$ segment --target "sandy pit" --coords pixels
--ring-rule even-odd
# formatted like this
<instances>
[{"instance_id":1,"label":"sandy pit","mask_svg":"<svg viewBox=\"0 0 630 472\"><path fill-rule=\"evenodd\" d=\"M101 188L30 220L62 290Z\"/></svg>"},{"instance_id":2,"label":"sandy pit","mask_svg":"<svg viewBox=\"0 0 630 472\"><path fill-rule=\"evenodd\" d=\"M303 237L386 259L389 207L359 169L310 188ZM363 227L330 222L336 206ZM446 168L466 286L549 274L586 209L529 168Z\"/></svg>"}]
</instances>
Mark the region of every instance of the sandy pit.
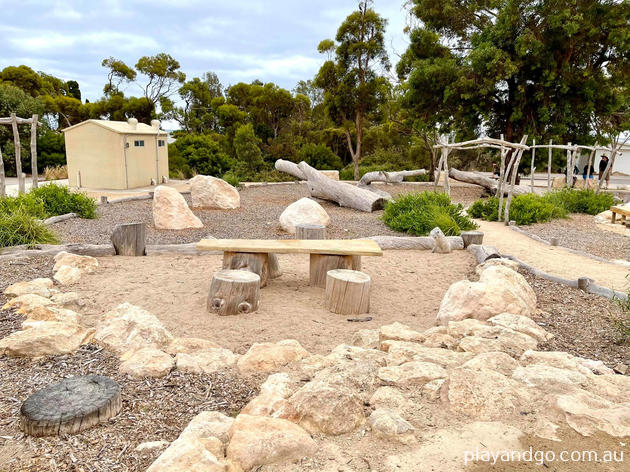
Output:
<instances>
[{"instance_id":1,"label":"sandy pit","mask_svg":"<svg viewBox=\"0 0 630 472\"><path fill-rule=\"evenodd\" d=\"M337 345L349 342L353 333L364 328L376 328L396 321L410 325L414 329L421 330L432 326L444 293L452 283L464 278L475 269L473 256L466 251L455 251L449 255L434 254L428 251L386 251L383 257L362 257L362 271L372 276L371 310L369 314L373 319L367 322L348 322L346 316L331 313L324 307L324 289L309 286L309 256L304 254L278 255L283 275L273 280L261 292L260 310L252 314L222 317L206 312L206 300L213 273L221 268L222 255L194 256L109 257L99 259L100 268L92 274L84 275L79 283L66 289L79 292L86 304L81 310L88 324L96 322L97 317L121 303L128 302L139 306L156 315L175 336L198 337L210 339L238 353L244 353L253 342L276 341L290 338L297 339L309 352L324 354Z\"/></svg>"}]
</instances>

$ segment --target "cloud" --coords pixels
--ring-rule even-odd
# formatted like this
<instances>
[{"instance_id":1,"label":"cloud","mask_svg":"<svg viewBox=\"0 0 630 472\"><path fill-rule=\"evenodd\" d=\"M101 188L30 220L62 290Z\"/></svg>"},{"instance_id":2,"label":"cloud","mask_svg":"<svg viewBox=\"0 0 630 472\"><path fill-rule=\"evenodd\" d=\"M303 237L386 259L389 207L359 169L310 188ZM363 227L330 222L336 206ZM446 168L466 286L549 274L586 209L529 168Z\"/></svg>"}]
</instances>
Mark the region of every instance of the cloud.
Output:
<instances>
[{"instance_id":1,"label":"cloud","mask_svg":"<svg viewBox=\"0 0 630 472\"><path fill-rule=\"evenodd\" d=\"M76 47L91 47L98 46L99 49L116 51L121 50L130 50L154 49L159 47L158 42L147 36L111 31L96 32L73 34L66 34L50 32L39 32L38 35L32 36L24 32L22 36L13 37L8 41L17 49L36 52L38 51L55 50Z\"/></svg>"}]
</instances>

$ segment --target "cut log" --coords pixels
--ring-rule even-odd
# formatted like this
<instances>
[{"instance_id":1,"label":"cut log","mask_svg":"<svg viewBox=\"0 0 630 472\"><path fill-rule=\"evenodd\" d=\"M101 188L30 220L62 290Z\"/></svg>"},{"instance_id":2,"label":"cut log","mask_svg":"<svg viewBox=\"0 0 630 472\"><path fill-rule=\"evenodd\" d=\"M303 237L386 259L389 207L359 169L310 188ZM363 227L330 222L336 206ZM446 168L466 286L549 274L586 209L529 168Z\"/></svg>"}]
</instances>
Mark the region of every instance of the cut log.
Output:
<instances>
[{"instance_id":1,"label":"cut log","mask_svg":"<svg viewBox=\"0 0 630 472\"><path fill-rule=\"evenodd\" d=\"M326 279L328 271L336 269L352 269L353 265L353 256L343 255L310 254L310 285L315 287L326 288Z\"/></svg>"},{"instance_id":2,"label":"cut log","mask_svg":"<svg viewBox=\"0 0 630 472\"><path fill-rule=\"evenodd\" d=\"M331 312L346 315L355 315L369 312L371 278L366 274L358 271L338 269L339 270L331 270L327 273L326 284L326 299L327 307Z\"/></svg>"},{"instance_id":3,"label":"cut log","mask_svg":"<svg viewBox=\"0 0 630 472\"><path fill-rule=\"evenodd\" d=\"M494 258L500 258L502 257L497 248L492 246L480 245L476 244L472 244L467 247L467 250L474 254L479 264L484 262L489 259Z\"/></svg>"},{"instance_id":4,"label":"cut log","mask_svg":"<svg viewBox=\"0 0 630 472\"><path fill-rule=\"evenodd\" d=\"M359 186L369 186L373 182L399 183L403 182L404 178L419 175L426 175L427 171L424 169L419 169L415 170L406 170L394 172L376 171L366 173L359 181Z\"/></svg>"},{"instance_id":5,"label":"cut log","mask_svg":"<svg viewBox=\"0 0 630 472\"><path fill-rule=\"evenodd\" d=\"M276 254L270 253L268 254L269 268L269 278L274 279L280 277L282 274L280 267L278 258Z\"/></svg>"},{"instance_id":6,"label":"cut log","mask_svg":"<svg viewBox=\"0 0 630 472\"><path fill-rule=\"evenodd\" d=\"M116 255L129 256L146 256L146 223L132 223L130 224L124 224L116 226L112 235L111 240L116 252Z\"/></svg>"},{"instance_id":7,"label":"cut log","mask_svg":"<svg viewBox=\"0 0 630 472\"><path fill-rule=\"evenodd\" d=\"M221 270L214 274L207 302L207 308L208 312L215 313L222 316L250 313L257 311L259 304L261 279L258 275L252 272L244 270Z\"/></svg>"},{"instance_id":8,"label":"cut log","mask_svg":"<svg viewBox=\"0 0 630 472\"><path fill-rule=\"evenodd\" d=\"M4 163L1 150L0 148L0 198L5 196L6 194L5 174Z\"/></svg>"},{"instance_id":9,"label":"cut log","mask_svg":"<svg viewBox=\"0 0 630 472\"><path fill-rule=\"evenodd\" d=\"M311 196L336 202L341 206L351 208L362 211L369 212L382 209L385 205L386 199L368 190L360 188L350 184L333 180L326 177L303 161L297 166L307 178L307 183Z\"/></svg>"},{"instance_id":10,"label":"cut log","mask_svg":"<svg viewBox=\"0 0 630 472\"><path fill-rule=\"evenodd\" d=\"M79 217L76 213L68 213L66 214L53 216L42 221L46 225L48 225L53 224L70 219Z\"/></svg>"},{"instance_id":11,"label":"cut log","mask_svg":"<svg viewBox=\"0 0 630 472\"><path fill-rule=\"evenodd\" d=\"M20 411L21 415L21 428L27 434L33 436L44 436L77 433L103 422L117 415L122 410L122 404L119 385L111 378L95 375L67 378L34 393L23 403Z\"/></svg>"},{"instance_id":12,"label":"cut log","mask_svg":"<svg viewBox=\"0 0 630 472\"><path fill-rule=\"evenodd\" d=\"M326 239L326 228L324 225L314 224L298 224L295 226L296 230L296 239L307 240L319 240Z\"/></svg>"},{"instance_id":13,"label":"cut log","mask_svg":"<svg viewBox=\"0 0 630 472\"><path fill-rule=\"evenodd\" d=\"M465 248L472 244L482 245L484 233L479 231L464 231L460 233L463 241L464 247Z\"/></svg>"},{"instance_id":14,"label":"cut log","mask_svg":"<svg viewBox=\"0 0 630 472\"><path fill-rule=\"evenodd\" d=\"M495 195L497 192L498 182L490 178L474 172L461 171L454 168L449 168L449 176L455 180L481 186L487 190L491 195ZM513 193L514 196L531 193L531 189L527 186L515 185ZM503 188L503 194L507 196L508 188ZM540 189L536 188L534 193L541 193Z\"/></svg>"},{"instance_id":15,"label":"cut log","mask_svg":"<svg viewBox=\"0 0 630 472\"><path fill-rule=\"evenodd\" d=\"M60 252L64 251L75 254L95 257L112 256L116 254L113 245L109 244L100 245L71 243L63 245L49 245L21 246L17 246L9 248L0 249L0 261L5 260L42 255L48 255L53 256Z\"/></svg>"},{"instance_id":16,"label":"cut log","mask_svg":"<svg viewBox=\"0 0 630 472\"><path fill-rule=\"evenodd\" d=\"M285 160L279 159L275 163L275 167L278 171L290 174L297 178L301 180L306 180L306 176L303 173L299 168L298 165L293 162Z\"/></svg>"},{"instance_id":17,"label":"cut log","mask_svg":"<svg viewBox=\"0 0 630 472\"><path fill-rule=\"evenodd\" d=\"M258 275L260 278L260 286L261 288L266 286L270 275L269 258L269 253L263 253L231 252L225 250L223 260L223 269L242 270L251 272Z\"/></svg>"}]
</instances>

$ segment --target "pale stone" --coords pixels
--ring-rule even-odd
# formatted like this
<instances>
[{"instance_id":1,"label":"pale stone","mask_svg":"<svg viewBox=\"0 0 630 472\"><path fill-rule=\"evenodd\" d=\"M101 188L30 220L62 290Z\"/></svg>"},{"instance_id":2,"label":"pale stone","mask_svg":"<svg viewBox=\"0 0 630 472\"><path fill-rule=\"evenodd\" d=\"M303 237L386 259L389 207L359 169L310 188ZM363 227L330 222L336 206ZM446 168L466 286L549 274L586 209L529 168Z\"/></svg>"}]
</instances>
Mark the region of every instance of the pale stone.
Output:
<instances>
[{"instance_id":1,"label":"pale stone","mask_svg":"<svg viewBox=\"0 0 630 472\"><path fill-rule=\"evenodd\" d=\"M586 386L587 382L587 378L582 374L574 370L563 369L541 364L533 364L522 367L517 367L512 374L512 378L521 382L530 387L534 387L546 393L560 393L570 391L573 387Z\"/></svg>"},{"instance_id":2,"label":"pale stone","mask_svg":"<svg viewBox=\"0 0 630 472\"><path fill-rule=\"evenodd\" d=\"M0 340L0 353L13 357L35 357L66 354L76 351L80 346L89 342L94 334L94 330L85 328L76 324L49 321L37 323L37 325L25 330L15 332Z\"/></svg>"},{"instance_id":3,"label":"pale stone","mask_svg":"<svg viewBox=\"0 0 630 472\"><path fill-rule=\"evenodd\" d=\"M472 353L461 352L457 352L446 349L428 347L421 344L399 341L387 341L381 344L381 348L386 348L388 353L387 360L387 366L398 365L411 361L422 361L434 363L446 368L460 365L474 356Z\"/></svg>"},{"instance_id":4,"label":"pale stone","mask_svg":"<svg viewBox=\"0 0 630 472\"><path fill-rule=\"evenodd\" d=\"M492 337L500 331L493 326L472 318L459 321L449 321L446 327L448 334L457 338L461 338L469 336Z\"/></svg>"},{"instance_id":5,"label":"pale stone","mask_svg":"<svg viewBox=\"0 0 630 472\"><path fill-rule=\"evenodd\" d=\"M446 325L450 321L456 321L468 318L485 320L501 313L511 313L530 317L536 313L536 295L522 275L506 267L496 265L484 269L477 283L464 280L452 284L447 291L441 303L437 318L439 324Z\"/></svg>"},{"instance_id":6,"label":"pale stone","mask_svg":"<svg viewBox=\"0 0 630 472\"><path fill-rule=\"evenodd\" d=\"M438 333L432 333L428 335L423 332L424 339L422 342L423 345L427 347L449 349L455 349L460 341L452 336L448 334Z\"/></svg>"},{"instance_id":7,"label":"pale stone","mask_svg":"<svg viewBox=\"0 0 630 472\"><path fill-rule=\"evenodd\" d=\"M428 399L432 401L436 401L436 400L440 399L441 391L446 379L436 379L425 384L422 388L422 395Z\"/></svg>"},{"instance_id":8,"label":"pale stone","mask_svg":"<svg viewBox=\"0 0 630 472\"><path fill-rule=\"evenodd\" d=\"M397 410L404 408L410 404L410 403L402 393L400 389L390 386L384 386L378 388L372 395L369 400L370 405L377 408L387 408Z\"/></svg>"},{"instance_id":9,"label":"pale stone","mask_svg":"<svg viewBox=\"0 0 630 472\"><path fill-rule=\"evenodd\" d=\"M295 462L305 457L313 455L317 450L317 445L306 431L294 423L281 419L240 414L235 420L230 431L230 441L226 451L226 458L240 464L244 471L248 471L263 465Z\"/></svg>"},{"instance_id":10,"label":"pale stone","mask_svg":"<svg viewBox=\"0 0 630 472\"><path fill-rule=\"evenodd\" d=\"M338 384L332 385L324 381L313 381L306 384L290 397L289 401L299 414L299 424L311 433L321 432L332 435L339 435L353 431L365 421L365 417L363 409L363 402L358 393L353 390Z\"/></svg>"},{"instance_id":11,"label":"pale stone","mask_svg":"<svg viewBox=\"0 0 630 472\"><path fill-rule=\"evenodd\" d=\"M51 299L43 297L39 295L31 294L25 294L10 299L1 309L4 310L15 308L18 308L18 313L23 314L27 314L31 310L41 306L45 306L53 304L53 300L52 302Z\"/></svg>"},{"instance_id":12,"label":"pale stone","mask_svg":"<svg viewBox=\"0 0 630 472\"><path fill-rule=\"evenodd\" d=\"M46 305L44 306L40 306L30 309L26 314L28 320L35 321L56 321L74 324L80 324L80 315L74 311L50 305Z\"/></svg>"},{"instance_id":13,"label":"pale stone","mask_svg":"<svg viewBox=\"0 0 630 472\"><path fill-rule=\"evenodd\" d=\"M51 298L52 302L58 305L65 306L70 306L75 305L80 306L84 304L81 302L79 294L75 292L63 292L59 293L53 294Z\"/></svg>"},{"instance_id":14,"label":"pale stone","mask_svg":"<svg viewBox=\"0 0 630 472\"><path fill-rule=\"evenodd\" d=\"M217 438L225 445L229 440L229 432L234 422L234 418L225 415L216 411L202 411L193 418L182 432L179 438L196 439L203 441L208 438Z\"/></svg>"},{"instance_id":15,"label":"pale stone","mask_svg":"<svg viewBox=\"0 0 630 472\"><path fill-rule=\"evenodd\" d=\"M122 362L119 369L121 373L129 375L133 377L162 377L168 374L173 368L175 363L173 358L168 354L160 350L153 348L144 348L135 351Z\"/></svg>"},{"instance_id":16,"label":"pale stone","mask_svg":"<svg viewBox=\"0 0 630 472\"><path fill-rule=\"evenodd\" d=\"M38 295L49 299L53 292L51 290L54 284L50 278L38 278L33 280L29 281L15 283L11 285L4 290L4 294L9 297L16 297L29 294Z\"/></svg>"},{"instance_id":17,"label":"pale stone","mask_svg":"<svg viewBox=\"0 0 630 472\"><path fill-rule=\"evenodd\" d=\"M176 189L161 185L155 188L153 202L153 216L154 224L156 229L162 229L179 230L193 228L203 228L203 223L192 213L183 197Z\"/></svg>"},{"instance_id":18,"label":"pale stone","mask_svg":"<svg viewBox=\"0 0 630 472\"><path fill-rule=\"evenodd\" d=\"M316 224L328 226L330 218L321 205L311 199L305 197L291 204L284 210L279 219L281 228L288 233L295 234L295 226L299 224Z\"/></svg>"},{"instance_id":19,"label":"pale stone","mask_svg":"<svg viewBox=\"0 0 630 472\"><path fill-rule=\"evenodd\" d=\"M481 275L482 272L489 267L494 266L500 265L513 270L517 272L520 266L519 263L510 259L504 258L491 258L480 264L476 265L475 271L477 275Z\"/></svg>"},{"instance_id":20,"label":"pale stone","mask_svg":"<svg viewBox=\"0 0 630 472\"><path fill-rule=\"evenodd\" d=\"M363 402L367 400L367 394L372 391L378 386L377 375L378 370L381 365L374 362L366 361L358 362L342 362L335 364L320 371L313 377L312 381L321 381L331 385L335 385L352 390L362 397Z\"/></svg>"},{"instance_id":21,"label":"pale stone","mask_svg":"<svg viewBox=\"0 0 630 472\"><path fill-rule=\"evenodd\" d=\"M497 351L504 352L515 358L519 358L522 354L528 350L535 349L538 344L536 340L530 336L510 330L506 328L501 328L494 337L469 336L462 339L457 348L462 351L476 354Z\"/></svg>"},{"instance_id":22,"label":"pale stone","mask_svg":"<svg viewBox=\"0 0 630 472\"><path fill-rule=\"evenodd\" d=\"M166 448L171 443L167 441L159 440L157 441L152 441L140 443L139 445L134 448L134 451L139 453L146 452L152 452L157 450Z\"/></svg>"},{"instance_id":23,"label":"pale stone","mask_svg":"<svg viewBox=\"0 0 630 472\"><path fill-rule=\"evenodd\" d=\"M240 371L244 373L249 372L267 372L274 371L294 361L301 360L310 354L295 340L283 340L276 343L254 343L250 348L247 353L238 360L237 366Z\"/></svg>"},{"instance_id":24,"label":"pale stone","mask_svg":"<svg viewBox=\"0 0 630 472\"><path fill-rule=\"evenodd\" d=\"M463 364L462 367L475 370L489 369L500 373L507 376L511 376L514 371L519 365L517 361L509 355L503 352L486 352L477 355L473 358Z\"/></svg>"},{"instance_id":25,"label":"pale stone","mask_svg":"<svg viewBox=\"0 0 630 472\"><path fill-rule=\"evenodd\" d=\"M372 363L378 365L386 365L386 355L383 351L344 344L341 344L336 346L327 357L333 361L333 365L338 365L350 361L366 363Z\"/></svg>"},{"instance_id":26,"label":"pale stone","mask_svg":"<svg viewBox=\"0 0 630 472\"><path fill-rule=\"evenodd\" d=\"M402 387L406 387L416 385L423 385L433 380L447 377L447 371L438 365L429 362L417 361L411 361L398 366L384 367L380 368L378 372L378 378L387 384Z\"/></svg>"},{"instance_id":27,"label":"pale stone","mask_svg":"<svg viewBox=\"0 0 630 472\"><path fill-rule=\"evenodd\" d=\"M235 366L239 357L230 350L221 348L214 348L196 352L191 354L181 353L176 354L176 365L178 370L185 372L210 374L221 370L231 368Z\"/></svg>"},{"instance_id":28,"label":"pale stone","mask_svg":"<svg viewBox=\"0 0 630 472\"><path fill-rule=\"evenodd\" d=\"M62 285L71 285L76 284L80 280L81 276L81 270L77 268L69 266L61 266L55 273L53 277L55 281Z\"/></svg>"},{"instance_id":29,"label":"pale stone","mask_svg":"<svg viewBox=\"0 0 630 472\"><path fill-rule=\"evenodd\" d=\"M378 348L379 342L379 331L375 329L361 329L354 334L351 343L353 345L359 347L372 349L373 348Z\"/></svg>"},{"instance_id":30,"label":"pale stone","mask_svg":"<svg viewBox=\"0 0 630 472\"><path fill-rule=\"evenodd\" d=\"M288 374L284 373L271 374L260 388L260 394L249 402L241 411L242 414L246 414L260 416L268 416L296 421L298 420L298 413L290 403L286 400L294 392L295 388Z\"/></svg>"},{"instance_id":31,"label":"pale stone","mask_svg":"<svg viewBox=\"0 0 630 472\"><path fill-rule=\"evenodd\" d=\"M328 367L332 366L336 362L332 358L318 354L313 354L301 360L299 364L300 369L308 376L311 377L320 371Z\"/></svg>"},{"instance_id":32,"label":"pale stone","mask_svg":"<svg viewBox=\"0 0 630 472\"><path fill-rule=\"evenodd\" d=\"M208 472L226 472L226 467L209 451L204 446L201 441L194 439L177 439L153 462L146 472L195 472L199 471Z\"/></svg>"},{"instance_id":33,"label":"pale stone","mask_svg":"<svg viewBox=\"0 0 630 472\"><path fill-rule=\"evenodd\" d=\"M212 341L199 338L183 338L176 338L166 347L166 352L172 355L175 355L179 353L191 354L210 349L222 348L219 345Z\"/></svg>"},{"instance_id":34,"label":"pale stone","mask_svg":"<svg viewBox=\"0 0 630 472\"><path fill-rule=\"evenodd\" d=\"M287 373L278 373L269 375L265 382L260 387L260 392L263 394L271 394L276 395L282 398L287 398L293 393L295 389L290 377Z\"/></svg>"},{"instance_id":35,"label":"pale stone","mask_svg":"<svg viewBox=\"0 0 630 472\"><path fill-rule=\"evenodd\" d=\"M543 364L562 369L576 370L586 375L590 374L603 375L614 375L614 371L605 366L601 361L590 360L574 356L565 352L549 351L545 352L531 350L523 353L519 360L522 365Z\"/></svg>"},{"instance_id":36,"label":"pale stone","mask_svg":"<svg viewBox=\"0 0 630 472\"><path fill-rule=\"evenodd\" d=\"M502 326L527 335L532 337L540 342L549 341L554 335L546 331L530 318L523 316L508 313L504 313L488 319L488 323L495 325Z\"/></svg>"},{"instance_id":37,"label":"pale stone","mask_svg":"<svg viewBox=\"0 0 630 472\"><path fill-rule=\"evenodd\" d=\"M447 400L452 411L483 420L495 420L519 416L520 411L526 410L531 402L531 398L528 389L518 382L490 369L470 369L461 367L452 370L443 387L445 391L442 395L443 399Z\"/></svg>"},{"instance_id":38,"label":"pale stone","mask_svg":"<svg viewBox=\"0 0 630 472\"><path fill-rule=\"evenodd\" d=\"M127 303L123 303L107 313L102 317L97 326L94 338L100 344L118 354L133 350L150 347L163 350L173 341L173 337L156 317L150 313L136 306Z\"/></svg>"},{"instance_id":39,"label":"pale stone","mask_svg":"<svg viewBox=\"0 0 630 472\"><path fill-rule=\"evenodd\" d=\"M373 431L379 436L384 438L394 440L406 444L411 444L417 441L414 434L415 429L412 425L396 412L385 408L379 408L372 412L368 419L368 421Z\"/></svg>"},{"instance_id":40,"label":"pale stone","mask_svg":"<svg viewBox=\"0 0 630 472\"><path fill-rule=\"evenodd\" d=\"M192 207L197 208L222 209L235 209L240 207L240 196L238 190L223 180L212 176L197 175L190 180Z\"/></svg>"},{"instance_id":41,"label":"pale stone","mask_svg":"<svg viewBox=\"0 0 630 472\"><path fill-rule=\"evenodd\" d=\"M422 342L424 339L424 335L416 331L410 329L410 327L404 324L395 321L394 323L382 326L379 331L379 342L391 340L397 341L418 342Z\"/></svg>"},{"instance_id":42,"label":"pale stone","mask_svg":"<svg viewBox=\"0 0 630 472\"><path fill-rule=\"evenodd\" d=\"M440 228L436 227L437 228L432 229L428 236L434 239L435 243L434 247L432 251L434 253L446 254L452 252L451 244L450 243Z\"/></svg>"},{"instance_id":43,"label":"pale stone","mask_svg":"<svg viewBox=\"0 0 630 472\"><path fill-rule=\"evenodd\" d=\"M63 251L56 254L54 258L55 264L52 270L55 272L61 269L61 267L66 266L77 268L82 272L89 273L93 272L98 266L98 260L93 257L74 254Z\"/></svg>"}]
</instances>

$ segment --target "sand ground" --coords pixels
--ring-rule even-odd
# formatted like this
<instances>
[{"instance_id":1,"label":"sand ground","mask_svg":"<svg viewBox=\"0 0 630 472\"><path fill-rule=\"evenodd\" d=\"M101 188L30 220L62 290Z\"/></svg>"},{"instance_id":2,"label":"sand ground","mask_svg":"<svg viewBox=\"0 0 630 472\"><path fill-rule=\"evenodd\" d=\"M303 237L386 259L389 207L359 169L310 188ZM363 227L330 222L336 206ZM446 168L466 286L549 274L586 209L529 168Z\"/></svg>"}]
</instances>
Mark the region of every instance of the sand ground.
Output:
<instances>
[{"instance_id":1,"label":"sand ground","mask_svg":"<svg viewBox=\"0 0 630 472\"><path fill-rule=\"evenodd\" d=\"M309 286L309 255L278 255L283 274L261 290L260 308L257 313L222 317L206 312L206 301L213 273L221 268L222 255L194 256L111 257L98 259L100 266L95 273L84 276L72 289L81 293L86 304L81 311L90 320L124 302L135 304L156 315L174 335L206 338L237 352L244 353L253 342L277 341L289 338L297 339L309 352L325 354L339 344L349 342L356 331L365 328L375 328L397 321L410 325L413 329L422 330L432 326L444 293L452 283L462 279L474 270L474 258L466 251L455 251L448 255L433 254L428 251L386 251L383 257L362 257L362 271L372 276L371 308L369 315L373 320L366 322L348 322L346 316L331 313L324 307L324 289Z\"/></svg>"}]
</instances>

